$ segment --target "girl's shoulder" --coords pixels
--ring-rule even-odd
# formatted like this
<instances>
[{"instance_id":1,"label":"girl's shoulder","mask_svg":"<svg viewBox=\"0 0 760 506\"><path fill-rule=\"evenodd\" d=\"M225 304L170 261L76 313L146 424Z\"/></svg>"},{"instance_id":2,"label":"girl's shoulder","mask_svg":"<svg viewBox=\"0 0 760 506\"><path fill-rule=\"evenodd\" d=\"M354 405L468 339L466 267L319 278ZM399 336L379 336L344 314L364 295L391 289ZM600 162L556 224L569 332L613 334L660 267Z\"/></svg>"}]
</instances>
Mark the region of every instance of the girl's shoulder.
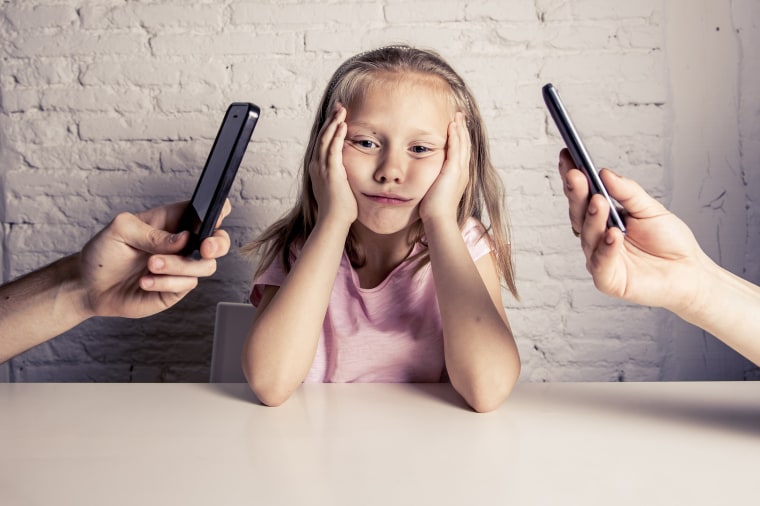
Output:
<instances>
[{"instance_id":1,"label":"girl's shoulder","mask_svg":"<svg viewBox=\"0 0 760 506\"><path fill-rule=\"evenodd\" d=\"M475 217L469 217L462 228L462 236L473 259L475 260L490 252L493 248L493 244L491 236L483 223Z\"/></svg>"},{"instance_id":2,"label":"girl's shoulder","mask_svg":"<svg viewBox=\"0 0 760 506\"><path fill-rule=\"evenodd\" d=\"M490 238L490 235L485 225L478 219L474 217L468 217L462 228L462 235L468 243L472 241L476 242L483 238Z\"/></svg>"}]
</instances>

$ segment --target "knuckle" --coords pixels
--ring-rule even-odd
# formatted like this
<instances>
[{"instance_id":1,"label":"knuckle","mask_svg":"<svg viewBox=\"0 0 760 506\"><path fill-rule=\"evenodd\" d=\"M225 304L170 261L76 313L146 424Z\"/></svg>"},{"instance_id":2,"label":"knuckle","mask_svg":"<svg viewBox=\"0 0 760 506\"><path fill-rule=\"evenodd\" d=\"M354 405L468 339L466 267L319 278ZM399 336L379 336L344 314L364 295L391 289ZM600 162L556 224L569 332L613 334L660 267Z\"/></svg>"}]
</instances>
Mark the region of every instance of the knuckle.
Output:
<instances>
[{"instance_id":1,"label":"knuckle","mask_svg":"<svg viewBox=\"0 0 760 506\"><path fill-rule=\"evenodd\" d=\"M164 242L165 237L165 233L163 231L153 228L148 231L148 239L150 243L154 245L158 245Z\"/></svg>"},{"instance_id":2,"label":"knuckle","mask_svg":"<svg viewBox=\"0 0 760 506\"><path fill-rule=\"evenodd\" d=\"M127 212L121 212L115 216L112 221L111 224L112 227L118 229L122 229L129 225L134 217L131 213Z\"/></svg>"},{"instance_id":3,"label":"knuckle","mask_svg":"<svg viewBox=\"0 0 760 506\"><path fill-rule=\"evenodd\" d=\"M335 143L331 143L329 147L328 148L328 156L332 158L333 158L340 154L341 152L341 147L337 142Z\"/></svg>"}]
</instances>

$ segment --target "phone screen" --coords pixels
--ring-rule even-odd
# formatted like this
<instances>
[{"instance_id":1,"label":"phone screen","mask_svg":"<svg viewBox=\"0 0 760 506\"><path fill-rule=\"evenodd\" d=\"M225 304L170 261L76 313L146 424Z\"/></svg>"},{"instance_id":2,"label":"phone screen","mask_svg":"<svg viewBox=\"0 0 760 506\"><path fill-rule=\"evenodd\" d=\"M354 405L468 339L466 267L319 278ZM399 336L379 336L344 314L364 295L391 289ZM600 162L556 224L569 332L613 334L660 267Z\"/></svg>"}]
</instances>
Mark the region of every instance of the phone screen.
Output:
<instances>
[{"instance_id":1,"label":"phone screen","mask_svg":"<svg viewBox=\"0 0 760 506\"><path fill-rule=\"evenodd\" d=\"M251 137L260 113L259 107L250 103L233 103L228 108L190 202L181 221L180 230L190 230L191 238L184 252L185 255L199 257L200 242L212 234Z\"/></svg>"},{"instance_id":2,"label":"phone screen","mask_svg":"<svg viewBox=\"0 0 760 506\"><path fill-rule=\"evenodd\" d=\"M542 89L543 98L577 168L581 169L586 175L589 182L589 188L592 194L599 193L603 195L610 205L610 212L607 223L608 227L616 227L625 233L626 229L623 218L618 211L616 204L610 196L600 177L597 169L592 159L572 121L561 99L558 90L549 82Z\"/></svg>"}]
</instances>

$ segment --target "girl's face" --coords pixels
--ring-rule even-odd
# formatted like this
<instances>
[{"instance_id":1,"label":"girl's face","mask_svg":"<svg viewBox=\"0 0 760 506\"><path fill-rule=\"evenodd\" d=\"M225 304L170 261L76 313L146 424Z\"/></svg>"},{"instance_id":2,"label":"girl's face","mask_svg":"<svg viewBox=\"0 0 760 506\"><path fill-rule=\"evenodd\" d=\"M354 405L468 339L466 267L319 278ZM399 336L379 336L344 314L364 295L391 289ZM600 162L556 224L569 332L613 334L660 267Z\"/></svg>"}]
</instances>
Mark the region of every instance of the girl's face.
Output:
<instances>
[{"instance_id":1,"label":"girl's face","mask_svg":"<svg viewBox=\"0 0 760 506\"><path fill-rule=\"evenodd\" d=\"M446 83L439 78L423 75L405 76L381 76L375 80L361 99L347 106L347 131L343 151L343 160L349 183L357 201L359 222L377 234L391 234L405 229L419 219L418 208L421 201L439 174L445 159L448 125L452 121L455 111L445 92Z\"/></svg>"}]
</instances>

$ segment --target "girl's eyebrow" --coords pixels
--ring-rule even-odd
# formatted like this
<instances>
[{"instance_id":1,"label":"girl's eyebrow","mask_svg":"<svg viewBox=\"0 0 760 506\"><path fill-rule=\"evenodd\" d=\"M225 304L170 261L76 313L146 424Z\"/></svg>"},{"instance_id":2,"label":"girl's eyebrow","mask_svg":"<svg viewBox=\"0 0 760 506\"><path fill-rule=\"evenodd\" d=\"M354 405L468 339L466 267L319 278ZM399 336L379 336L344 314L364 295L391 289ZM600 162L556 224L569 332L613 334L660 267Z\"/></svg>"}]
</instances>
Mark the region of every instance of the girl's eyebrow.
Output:
<instances>
[{"instance_id":1,"label":"girl's eyebrow","mask_svg":"<svg viewBox=\"0 0 760 506\"><path fill-rule=\"evenodd\" d=\"M411 130L410 135L412 137L431 137L439 140L446 141L446 136L434 131L429 130L422 128L419 128ZM377 135L377 130L374 125L366 122L348 121L347 120L346 124L353 127L357 127L369 129L373 135Z\"/></svg>"},{"instance_id":2,"label":"girl's eyebrow","mask_svg":"<svg viewBox=\"0 0 760 506\"><path fill-rule=\"evenodd\" d=\"M447 135L442 135L439 133L427 130L421 129L417 129L409 132L409 137L415 141L431 142L437 144L441 143L445 144L447 139Z\"/></svg>"},{"instance_id":3,"label":"girl's eyebrow","mask_svg":"<svg viewBox=\"0 0 760 506\"><path fill-rule=\"evenodd\" d=\"M349 120L350 121L346 121L346 124L351 126L365 128L371 130L373 134L376 133L376 129L371 123L353 121Z\"/></svg>"}]
</instances>

